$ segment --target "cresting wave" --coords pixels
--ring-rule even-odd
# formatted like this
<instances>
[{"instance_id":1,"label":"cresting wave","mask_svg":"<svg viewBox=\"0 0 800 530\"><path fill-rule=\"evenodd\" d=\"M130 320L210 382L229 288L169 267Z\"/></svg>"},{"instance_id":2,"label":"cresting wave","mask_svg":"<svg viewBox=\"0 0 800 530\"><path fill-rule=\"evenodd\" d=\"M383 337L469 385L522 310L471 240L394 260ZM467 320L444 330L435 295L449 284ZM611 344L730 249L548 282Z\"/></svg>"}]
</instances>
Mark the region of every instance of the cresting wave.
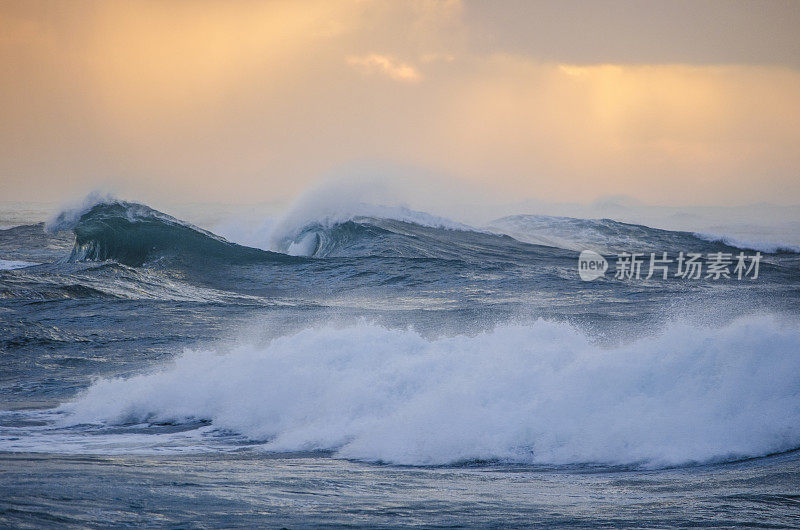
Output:
<instances>
[{"instance_id":1,"label":"cresting wave","mask_svg":"<svg viewBox=\"0 0 800 530\"><path fill-rule=\"evenodd\" d=\"M69 259L73 261L90 260L94 261L113 260L126 265L139 266L147 262L166 259L193 260L222 260L229 263L246 263L264 261L289 260L288 256L235 244L204 230L143 205L110 199L103 199L75 210L67 210L48 223L47 230L54 231L70 229L75 232L75 244Z\"/></svg>"},{"instance_id":2,"label":"cresting wave","mask_svg":"<svg viewBox=\"0 0 800 530\"><path fill-rule=\"evenodd\" d=\"M605 349L571 325L540 320L528 325L505 325L477 335L427 339L412 331L393 330L366 323L343 328L321 327L278 338L266 346L240 346L228 351L188 351L162 370L128 379L101 379L75 401L61 407L65 424L210 421L212 426L264 442L263 448L270 451L332 450L337 457L415 465L434 465L487 460L532 464L575 464L586 463L667 466L755 457L800 447L800 332L797 322L781 322L769 316L753 316L713 329L675 323L657 335Z\"/></svg>"}]
</instances>

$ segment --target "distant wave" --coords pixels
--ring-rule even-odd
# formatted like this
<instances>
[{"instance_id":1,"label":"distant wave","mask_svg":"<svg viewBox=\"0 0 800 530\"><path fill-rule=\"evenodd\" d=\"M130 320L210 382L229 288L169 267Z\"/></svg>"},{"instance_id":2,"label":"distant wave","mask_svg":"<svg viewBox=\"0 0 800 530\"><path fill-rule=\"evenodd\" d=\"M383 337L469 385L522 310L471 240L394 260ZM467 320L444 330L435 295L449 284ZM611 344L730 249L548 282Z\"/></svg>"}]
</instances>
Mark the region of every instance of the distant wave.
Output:
<instances>
[{"instance_id":1,"label":"distant wave","mask_svg":"<svg viewBox=\"0 0 800 530\"><path fill-rule=\"evenodd\" d=\"M161 371L129 378L103 379L60 410L68 414L62 424L189 423L204 419L220 430L234 432L264 443L268 451L333 450L338 457L418 465L494 460L505 462L556 464L598 463L667 466L755 457L800 447L800 327L755 315L716 329L674 323L658 334L626 345L602 348L570 325L541 321L528 325L504 325L486 333L429 340L412 331L392 330L366 323L346 328L318 327L273 340L268 346L238 346L229 351L188 351Z\"/></svg>"},{"instance_id":2,"label":"distant wave","mask_svg":"<svg viewBox=\"0 0 800 530\"><path fill-rule=\"evenodd\" d=\"M286 260L287 256L235 244L202 229L141 204L104 198L96 202L82 205L78 208L63 211L46 225L49 231L72 229L75 234L75 244L70 257L71 261L92 261L113 260L126 265L136 266L162 259L182 259L187 263L194 263L217 259L232 263L241 263L271 260Z\"/></svg>"},{"instance_id":3,"label":"distant wave","mask_svg":"<svg viewBox=\"0 0 800 530\"><path fill-rule=\"evenodd\" d=\"M736 246L733 241L708 239L689 232L667 230L616 221L609 219L584 219L538 215L514 215L492 221L486 228L495 232L508 235L525 242L579 251L589 249L605 254L610 254L622 252L696 250L708 248L711 241L729 246Z\"/></svg>"}]
</instances>

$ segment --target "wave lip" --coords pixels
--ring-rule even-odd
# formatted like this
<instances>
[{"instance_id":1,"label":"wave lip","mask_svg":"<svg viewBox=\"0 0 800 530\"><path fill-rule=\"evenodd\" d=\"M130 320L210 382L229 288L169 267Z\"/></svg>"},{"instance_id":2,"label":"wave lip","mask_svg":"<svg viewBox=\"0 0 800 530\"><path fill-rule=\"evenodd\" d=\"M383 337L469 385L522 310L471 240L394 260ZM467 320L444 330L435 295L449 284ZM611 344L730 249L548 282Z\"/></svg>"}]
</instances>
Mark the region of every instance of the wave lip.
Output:
<instances>
[{"instance_id":1,"label":"wave lip","mask_svg":"<svg viewBox=\"0 0 800 530\"><path fill-rule=\"evenodd\" d=\"M527 326L510 324L479 335L427 339L412 331L392 330L365 323L347 328L322 327L275 339L269 346L240 346L223 355L213 351L188 351L163 371L131 378L101 380L74 402L61 407L68 415L66 424L210 421L212 425L262 442L269 451L333 450L338 457L416 465L436 465L481 460L554 465L583 464L662 466L733 460L800 448L800 327L767 316L743 318L717 330L675 323L656 336L605 349L568 324L540 321Z\"/></svg>"},{"instance_id":2,"label":"wave lip","mask_svg":"<svg viewBox=\"0 0 800 530\"><path fill-rule=\"evenodd\" d=\"M48 224L48 229L52 231L72 229L75 234L75 244L69 259L73 261L94 261L113 260L129 266L138 266L160 259L181 259L188 264L217 259L232 263L244 263L264 261L284 261L292 258L280 254L239 245L144 205L116 200L103 200L78 210L63 212Z\"/></svg>"}]
</instances>

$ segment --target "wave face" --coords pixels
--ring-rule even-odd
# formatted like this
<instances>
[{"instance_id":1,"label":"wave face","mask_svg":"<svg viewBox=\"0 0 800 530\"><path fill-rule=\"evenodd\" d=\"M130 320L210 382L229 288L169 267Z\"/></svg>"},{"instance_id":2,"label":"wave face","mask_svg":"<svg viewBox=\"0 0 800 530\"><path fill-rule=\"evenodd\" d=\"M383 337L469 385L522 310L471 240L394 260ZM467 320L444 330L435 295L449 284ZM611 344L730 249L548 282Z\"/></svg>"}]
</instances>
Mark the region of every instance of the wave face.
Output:
<instances>
[{"instance_id":1,"label":"wave face","mask_svg":"<svg viewBox=\"0 0 800 530\"><path fill-rule=\"evenodd\" d=\"M346 221L327 225L313 223L305 226L291 239L278 240L276 250L295 255L319 257L365 257L370 256L385 257L430 258L457 260L481 260L512 259L522 253L530 253L538 250L529 245L504 235L498 235L471 229L421 225L409 221L387 218L355 217Z\"/></svg>"},{"instance_id":2,"label":"wave face","mask_svg":"<svg viewBox=\"0 0 800 530\"><path fill-rule=\"evenodd\" d=\"M399 331L365 323L345 328L321 327L278 338L266 346L240 346L228 351L189 350L161 371L125 379L107 379L97 382L76 401L61 408L68 414L63 424L189 423L208 420L214 428L263 442L262 449L269 451L332 450L339 457L404 464L422 465L494 460L505 462L555 464L599 463L663 466L754 457L800 447L800 328L769 317L750 317L713 329L674 323L658 335L604 349L571 325L540 320L529 325L504 325L479 335L427 339L412 331Z\"/></svg>"},{"instance_id":3,"label":"wave face","mask_svg":"<svg viewBox=\"0 0 800 530\"><path fill-rule=\"evenodd\" d=\"M71 211L63 212L49 224L49 229L55 231L69 229L75 232L75 243L69 261L94 261L113 260L126 265L135 266L164 259L199 260L221 260L232 263L243 263L286 259L279 254L237 245L211 233L140 204L114 200L110 202L102 202L89 206L78 212Z\"/></svg>"}]
</instances>

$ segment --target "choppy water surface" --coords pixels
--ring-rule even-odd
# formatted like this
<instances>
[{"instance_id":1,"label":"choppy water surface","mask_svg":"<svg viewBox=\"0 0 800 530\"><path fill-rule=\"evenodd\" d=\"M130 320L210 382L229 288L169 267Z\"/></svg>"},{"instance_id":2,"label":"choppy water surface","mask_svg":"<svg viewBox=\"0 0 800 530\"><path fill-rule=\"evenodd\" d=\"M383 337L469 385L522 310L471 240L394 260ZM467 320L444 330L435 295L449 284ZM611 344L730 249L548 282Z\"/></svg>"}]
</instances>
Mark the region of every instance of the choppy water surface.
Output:
<instances>
[{"instance_id":1,"label":"choppy water surface","mask_svg":"<svg viewBox=\"0 0 800 530\"><path fill-rule=\"evenodd\" d=\"M417 212L372 208L356 214L283 219L257 248L244 246L139 204L103 201L65 212L45 225L35 220L0 230L0 524L16 526L138 524L178 526L325 525L404 526L566 525L699 526L757 525L783 527L800 525L800 320L800 258L789 249L763 253L758 279L614 279L613 253L626 252L756 253L693 235L604 220L512 216L476 229ZM591 249L609 256L613 270L591 283L578 279L578 250Z\"/></svg>"}]
</instances>

